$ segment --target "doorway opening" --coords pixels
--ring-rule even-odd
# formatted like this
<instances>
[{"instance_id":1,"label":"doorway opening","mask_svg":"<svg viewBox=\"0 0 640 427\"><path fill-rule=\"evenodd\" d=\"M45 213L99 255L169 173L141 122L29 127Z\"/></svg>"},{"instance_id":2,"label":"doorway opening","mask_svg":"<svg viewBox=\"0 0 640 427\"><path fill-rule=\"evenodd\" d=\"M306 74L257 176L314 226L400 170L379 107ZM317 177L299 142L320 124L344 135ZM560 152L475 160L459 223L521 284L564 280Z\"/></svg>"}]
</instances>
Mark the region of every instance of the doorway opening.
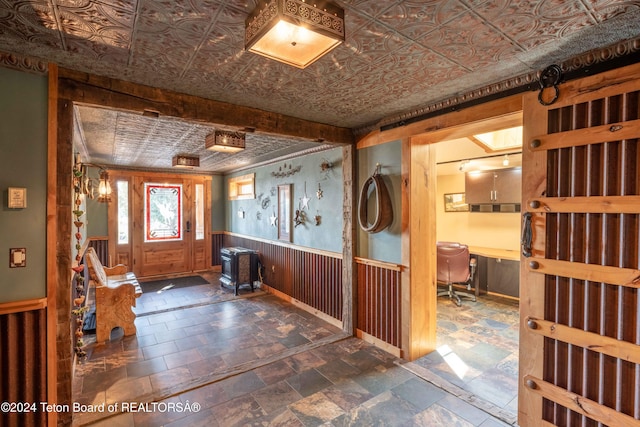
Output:
<instances>
[{"instance_id":1,"label":"doorway opening","mask_svg":"<svg viewBox=\"0 0 640 427\"><path fill-rule=\"evenodd\" d=\"M437 350L415 361L427 369L444 385L458 389L484 401L483 405L507 421L515 421L517 417L519 330L519 278L521 203L522 126L514 130L519 137L515 147L490 148L484 145L473 135L433 143L437 165L436 196L436 241L467 247L471 263L469 286L454 285L453 289L460 297L439 296L436 301L437 325L436 340ZM480 188L472 182L484 173L488 178L490 187ZM448 287L439 281L438 291L446 291ZM499 177L506 181L502 187L496 187Z\"/></svg>"}]
</instances>

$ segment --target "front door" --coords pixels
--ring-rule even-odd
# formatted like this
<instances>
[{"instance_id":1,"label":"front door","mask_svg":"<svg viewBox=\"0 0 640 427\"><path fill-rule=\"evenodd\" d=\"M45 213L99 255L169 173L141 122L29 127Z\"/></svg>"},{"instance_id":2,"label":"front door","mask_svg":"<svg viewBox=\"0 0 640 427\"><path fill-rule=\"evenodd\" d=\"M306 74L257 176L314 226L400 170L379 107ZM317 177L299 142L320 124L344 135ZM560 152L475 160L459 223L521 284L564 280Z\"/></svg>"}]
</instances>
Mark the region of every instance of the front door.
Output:
<instances>
[{"instance_id":1,"label":"front door","mask_svg":"<svg viewBox=\"0 0 640 427\"><path fill-rule=\"evenodd\" d=\"M560 96L556 102L548 106L540 105L536 92L526 96L524 104L523 189L523 255L521 265L521 297L519 426L631 426L640 424L640 302L638 295L640 280L640 152L638 145L640 134L640 63L631 66L560 85Z\"/></svg>"},{"instance_id":2,"label":"front door","mask_svg":"<svg viewBox=\"0 0 640 427\"><path fill-rule=\"evenodd\" d=\"M116 194L109 212L109 233L115 255L116 262L125 264L139 277L146 277L183 274L206 269L210 266L210 256L208 232L209 228L209 208L210 180L205 177L169 174L134 173L114 172Z\"/></svg>"}]
</instances>

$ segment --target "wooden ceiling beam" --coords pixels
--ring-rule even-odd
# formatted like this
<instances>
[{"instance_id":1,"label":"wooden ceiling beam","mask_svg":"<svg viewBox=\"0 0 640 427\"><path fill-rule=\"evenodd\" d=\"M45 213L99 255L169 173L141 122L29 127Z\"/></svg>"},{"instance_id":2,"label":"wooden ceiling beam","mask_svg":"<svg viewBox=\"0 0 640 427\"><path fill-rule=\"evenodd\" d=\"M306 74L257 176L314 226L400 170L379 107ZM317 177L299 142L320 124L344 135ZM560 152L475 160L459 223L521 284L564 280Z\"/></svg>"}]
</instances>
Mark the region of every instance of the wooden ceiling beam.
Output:
<instances>
[{"instance_id":1,"label":"wooden ceiling beam","mask_svg":"<svg viewBox=\"0 0 640 427\"><path fill-rule=\"evenodd\" d=\"M431 143L451 139L466 137L470 135L498 130L522 125L522 95L514 95L456 111L442 110L442 114L404 126L386 130L376 130L357 139L357 145L358 149L412 137L412 143Z\"/></svg>"},{"instance_id":2,"label":"wooden ceiling beam","mask_svg":"<svg viewBox=\"0 0 640 427\"><path fill-rule=\"evenodd\" d=\"M145 111L196 122L214 124L241 130L247 128L260 133L300 138L323 143L343 145L354 144L355 138L351 129L328 125L249 107L241 106L185 94L77 71L59 68L59 81L60 97L74 102L143 114Z\"/></svg>"}]
</instances>

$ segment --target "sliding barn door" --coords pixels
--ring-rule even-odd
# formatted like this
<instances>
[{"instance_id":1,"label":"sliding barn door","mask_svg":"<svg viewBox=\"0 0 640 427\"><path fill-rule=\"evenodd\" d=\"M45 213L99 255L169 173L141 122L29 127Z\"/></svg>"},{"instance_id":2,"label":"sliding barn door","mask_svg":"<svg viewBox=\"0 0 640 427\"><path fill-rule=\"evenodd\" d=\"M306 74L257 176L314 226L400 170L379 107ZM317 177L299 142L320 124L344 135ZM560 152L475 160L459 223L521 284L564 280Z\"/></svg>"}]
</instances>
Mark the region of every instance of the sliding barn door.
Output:
<instances>
[{"instance_id":1,"label":"sliding barn door","mask_svg":"<svg viewBox=\"0 0 640 427\"><path fill-rule=\"evenodd\" d=\"M535 92L525 98L524 109L523 186L523 253L521 269L521 304L519 426L640 426L640 303L637 292L640 282L640 149L640 64L628 67L560 85L560 98L550 106L541 106Z\"/></svg>"}]
</instances>

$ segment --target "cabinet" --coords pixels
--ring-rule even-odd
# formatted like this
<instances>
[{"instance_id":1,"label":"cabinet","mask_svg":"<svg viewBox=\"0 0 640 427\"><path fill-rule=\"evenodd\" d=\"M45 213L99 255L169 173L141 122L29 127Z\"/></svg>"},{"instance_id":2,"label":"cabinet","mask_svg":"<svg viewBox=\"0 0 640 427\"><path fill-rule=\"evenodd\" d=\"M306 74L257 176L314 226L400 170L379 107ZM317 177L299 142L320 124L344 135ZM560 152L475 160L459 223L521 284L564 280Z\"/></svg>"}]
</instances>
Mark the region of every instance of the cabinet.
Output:
<instances>
[{"instance_id":1,"label":"cabinet","mask_svg":"<svg viewBox=\"0 0 640 427\"><path fill-rule=\"evenodd\" d=\"M520 265L519 261L475 255L477 259L477 271L474 286L478 287L480 293L484 294L488 292L519 298L519 281Z\"/></svg>"},{"instance_id":2,"label":"cabinet","mask_svg":"<svg viewBox=\"0 0 640 427\"><path fill-rule=\"evenodd\" d=\"M465 174L465 192L466 202L471 205L478 204L517 204L521 203L521 182L522 176L520 168L510 168L506 169L501 169L485 171L469 172Z\"/></svg>"}]
</instances>

